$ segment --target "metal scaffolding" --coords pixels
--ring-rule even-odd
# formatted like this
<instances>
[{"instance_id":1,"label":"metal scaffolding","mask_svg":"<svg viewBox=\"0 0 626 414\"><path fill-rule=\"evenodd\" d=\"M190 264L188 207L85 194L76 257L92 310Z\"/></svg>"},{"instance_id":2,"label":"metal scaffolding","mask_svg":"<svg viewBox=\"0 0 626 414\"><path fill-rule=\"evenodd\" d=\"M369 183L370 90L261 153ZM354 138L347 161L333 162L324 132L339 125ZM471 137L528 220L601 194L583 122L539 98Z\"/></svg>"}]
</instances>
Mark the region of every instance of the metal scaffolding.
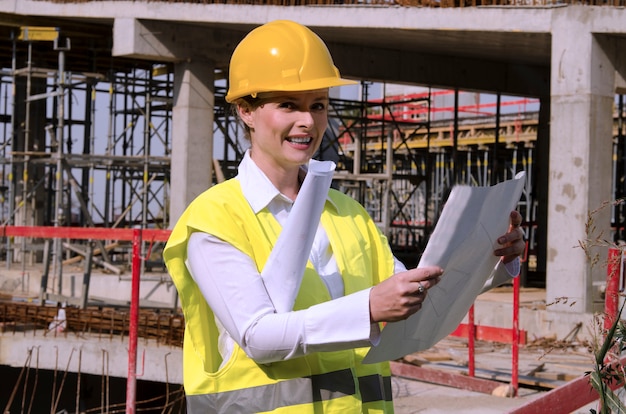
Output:
<instances>
[{"instance_id":1,"label":"metal scaffolding","mask_svg":"<svg viewBox=\"0 0 626 414\"><path fill-rule=\"evenodd\" d=\"M332 101L333 114L337 119L338 131L333 138L336 145L326 144L327 148L336 148L341 172L336 176L340 189L361 202L387 235L395 253L409 265L416 264L433 230L451 188L456 184L474 185L491 185L510 178L523 169L527 172L526 190L519 206L528 226L529 238L534 240L535 202L532 198L533 154L538 120L537 109L526 111L527 106L538 105L536 100L522 98L501 102L501 97L496 95L496 102L460 105L459 91L425 89L425 92L371 99L367 97L367 84L363 84L362 102ZM452 99L449 106L434 104L446 94ZM518 111L502 114L501 109L514 106Z\"/></svg>"},{"instance_id":2,"label":"metal scaffolding","mask_svg":"<svg viewBox=\"0 0 626 414\"><path fill-rule=\"evenodd\" d=\"M71 39L60 37L58 31L46 28L45 37L34 28L14 35L12 67L0 71L0 120L3 132L0 154L2 161L2 182L0 186L0 216L4 225L169 228L169 186L173 92L173 68L169 65L144 63L110 67L106 72L71 72L65 68L64 54L71 49ZM373 84L362 82L358 99L330 99L329 126L317 158L334 160L339 166L334 185L362 203L388 237L395 253L409 265L416 264L445 202L447 195L454 184L489 185L513 177L518 170L527 170L527 186L520 208L526 222L531 252L534 248L536 202L533 198L533 159L538 121L537 100L518 98L505 101L497 94L492 102L477 102L469 92L423 88L422 92L371 97ZM127 255L117 253L125 246L97 242L85 244L24 238L17 243L8 239L3 252L8 264L45 262L46 271L60 276L63 264L100 254L97 265L119 275L127 264ZM214 138L218 150L214 163L215 183L233 176L245 150L241 127L224 99L225 88L216 84ZM37 56L44 48L48 57L53 49L59 58L56 67Z\"/></svg>"},{"instance_id":3,"label":"metal scaffolding","mask_svg":"<svg viewBox=\"0 0 626 414\"><path fill-rule=\"evenodd\" d=\"M156 65L137 67L112 68L106 73L85 72L77 73L66 70L65 53L71 50L71 39L60 37L57 28L23 28L12 39L12 67L0 71L1 118L3 133L0 155L2 162L2 178L0 208L3 225L34 226L65 226L123 228L166 228L168 224L169 184L173 77L170 68ZM118 244L106 246L100 241L84 244L76 244L58 239L41 240L23 237L19 241L7 238L3 253L7 266L20 262L24 270L27 264L43 261L45 280L51 273L57 285L42 288L54 292L62 292L62 271L64 262L74 262L76 258L91 258L95 249L101 257L96 263L110 272L121 274L128 263L121 262L116 256L127 260L125 254L117 255L115 249L124 248ZM58 67L38 67L38 57L42 50L57 52Z\"/></svg>"}]
</instances>

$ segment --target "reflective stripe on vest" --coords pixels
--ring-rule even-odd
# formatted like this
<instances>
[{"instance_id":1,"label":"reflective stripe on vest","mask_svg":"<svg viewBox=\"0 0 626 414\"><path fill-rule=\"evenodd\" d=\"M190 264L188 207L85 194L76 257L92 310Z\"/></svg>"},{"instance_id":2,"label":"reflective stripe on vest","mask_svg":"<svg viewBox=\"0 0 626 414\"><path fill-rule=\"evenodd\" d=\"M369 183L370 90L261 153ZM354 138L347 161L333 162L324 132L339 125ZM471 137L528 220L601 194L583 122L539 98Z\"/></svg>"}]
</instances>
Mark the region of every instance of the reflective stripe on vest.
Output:
<instances>
[{"instance_id":1,"label":"reflective stripe on vest","mask_svg":"<svg viewBox=\"0 0 626 414\"><path fill-rule=\"evenodd\" d=\"M392 401L392 393L391 378L375 374L370 376L359 377L359 386L361 394L362 403L367 403L377 401Z\"/></svg>"},{"instance_id":2,"label":"reflective stripe on vest","mask_svg":"<svg viewBox=\"0 0 626 414\"><path fill-rule=\"evenodd\" d=\"M211 413L268 412L283 407L319 402L356 394L352 372L349 368L345 370L282 381L274 384L255 387L245 388L238 390L212 394L187 395L187 408L189 413ZM359 378L359 386L363 403L378 401L392 401L391 378L378 375L370 375Z\"/></svg>"}]
</instances>

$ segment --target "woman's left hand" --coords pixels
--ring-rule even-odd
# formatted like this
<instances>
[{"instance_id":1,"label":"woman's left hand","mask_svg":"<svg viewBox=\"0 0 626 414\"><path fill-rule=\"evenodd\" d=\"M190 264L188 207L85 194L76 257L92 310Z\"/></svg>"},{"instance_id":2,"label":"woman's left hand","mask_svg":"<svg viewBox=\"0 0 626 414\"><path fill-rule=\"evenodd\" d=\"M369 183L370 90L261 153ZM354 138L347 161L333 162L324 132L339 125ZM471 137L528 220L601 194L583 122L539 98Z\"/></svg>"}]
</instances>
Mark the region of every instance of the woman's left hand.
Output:
<instances>
[{"instance_id":1,"label":"woman's left hand","mask_svg":"<svg viewBox=\"0 0 626 414\"><path fill-rule=\"evenodd\" d=\"M524 233L520 226L522 222L522 217L520 213L516 211L512 211L510 214L509 228L506 234L498 238L498 242L502 247L495 249L493 253L497 256L501 256L504 263L508 263L518 257L523 253L525 248Z\"/></svg>"}]
</instances>

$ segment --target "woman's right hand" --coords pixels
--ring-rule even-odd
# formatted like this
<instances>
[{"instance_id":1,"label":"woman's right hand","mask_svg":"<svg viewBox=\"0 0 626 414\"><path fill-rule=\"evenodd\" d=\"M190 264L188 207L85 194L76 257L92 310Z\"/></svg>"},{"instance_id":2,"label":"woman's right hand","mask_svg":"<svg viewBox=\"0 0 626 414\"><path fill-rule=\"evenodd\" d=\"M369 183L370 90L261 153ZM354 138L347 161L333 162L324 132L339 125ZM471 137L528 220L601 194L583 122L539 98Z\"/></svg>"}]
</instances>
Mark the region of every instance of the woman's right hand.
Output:
<instances>
[{"instance_id":1,"label":"woman's right hand","mask_svg":"<svg viewBox=\"0 0 626 414\"><path fill-rule=\"evenodd\" d=\"M430 267L417 268L398 273L380 283L372 288L370 292L370 315L372 322L392 322L406 319L420 309L429 289L438 283L440 277L443 273L443 269L436 266L428 266Z\"/></svg>"}]
</instances>

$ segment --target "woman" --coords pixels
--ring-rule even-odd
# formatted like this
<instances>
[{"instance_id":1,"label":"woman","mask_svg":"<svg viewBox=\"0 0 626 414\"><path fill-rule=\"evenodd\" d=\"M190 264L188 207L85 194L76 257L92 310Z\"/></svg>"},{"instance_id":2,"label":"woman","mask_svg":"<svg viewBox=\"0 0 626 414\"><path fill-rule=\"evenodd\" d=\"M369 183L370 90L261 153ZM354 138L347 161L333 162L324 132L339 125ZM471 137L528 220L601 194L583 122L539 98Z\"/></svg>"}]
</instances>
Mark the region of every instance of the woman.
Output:
<instances>
[{"instance_id":1,"label":"woman","mask_svg":"<svg viewBox=\"0 0 626 414\"><path fill-rule=\"evenodd\" d=\"M428 290L437 283L444 270L435 266L408 270L392 256L387 240L360 204L335 190L329 190L308 261L292 310L278 313L260 275L300 190L306 167L318 148L327 125L328 88L354 83L341 78L323 41L309 29L291 21L274 21L253 30L237 47L231 59L227 101L233 103L252 143L239 167L238 176L206 191L192 202L175 227L163 255L178 290L186 319L184 346L184 382L189 412L251 413L256 412L338 413L393 412L389 364L360 364L364 355L380 336L379 323L405 319L419 310ZM501 238L503 247L494 253L513 263L523 248L522 231L511 225L508 233ZM519 225L522 216L513 211L512 223Z\"/></svg>"}]
</instances>

